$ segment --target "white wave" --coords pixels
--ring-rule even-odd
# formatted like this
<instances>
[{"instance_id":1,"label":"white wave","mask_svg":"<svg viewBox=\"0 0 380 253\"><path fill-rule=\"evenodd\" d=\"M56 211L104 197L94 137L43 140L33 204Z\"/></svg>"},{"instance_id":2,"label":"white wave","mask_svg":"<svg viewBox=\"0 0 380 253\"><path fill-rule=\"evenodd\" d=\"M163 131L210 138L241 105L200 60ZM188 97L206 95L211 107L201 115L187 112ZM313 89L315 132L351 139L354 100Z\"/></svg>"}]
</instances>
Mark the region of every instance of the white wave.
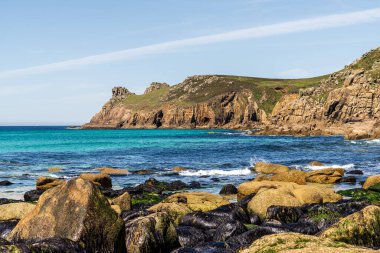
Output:
<instances>
[{"instance_id":1,"label":"white wave","mask_svg":"<svg viewBox=\"0 0 380 253\"><path fill-rule=\"evenodd\" d=\"M352 169L356 166L353 164L339 165L335 165L335 164L333 165L329 165L317 166L313 166L309 165L305 166L307 169L314 170L318 170L328 168L341 168L347 170Z\"/></svg>"},{"instance_id":2,"label":"white wave","mask_svg":"<svg viewBox=\"0 0 380 253\"><path fill-rule=\"evenodd\" d=\"M252 157L250 159L250 166L253 167L254 167L257 162L268 162L267 160L260 158L259 158L256 156Z\"/></svg>"},{"instance_id":3,"label":"white wave","mask_svg":"<svg viewBox=\"0 0 380 253\"><path fill-rule=\"evenodd\" d=\"M248 175L252 173L250 169L248 168L243 168L245 169L228 170L220 170L216 169L212 170L195 170L183 171L179 172L179 175L184 176L211 176L215 175L228 176L237 176Z\"/></svg>"},{"instance_id":4,"label":"white wave","mask_svg":"<svg viewBox=\"0 0 380 253\"><path fill-rule=\"evenodd\" d=\"M372 139L374 140L369 140L365 141L366 143L371 144L379 144L380 143L380 139Z\"/></svg>"}]
</instances>

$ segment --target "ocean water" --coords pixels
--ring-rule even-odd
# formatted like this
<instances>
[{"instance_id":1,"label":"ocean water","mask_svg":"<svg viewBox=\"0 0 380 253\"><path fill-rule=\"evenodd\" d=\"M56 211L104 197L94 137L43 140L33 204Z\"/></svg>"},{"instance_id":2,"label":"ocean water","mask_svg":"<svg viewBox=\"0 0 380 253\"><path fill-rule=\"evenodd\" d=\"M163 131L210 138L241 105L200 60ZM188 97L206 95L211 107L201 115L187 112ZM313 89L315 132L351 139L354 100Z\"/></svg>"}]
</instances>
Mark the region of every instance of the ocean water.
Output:
<instances>
[{"instance_id":1,"label":"ocean water","mask_svg":"<svg viewBox=\"0 0 380 253\"><path fill-rule=\"evenodd\" d=\"M126 169L133 171L148 169L155 171L154 175L139 175L113 176L114 188L136 185L151 177L164 181L181 180L185 182L196 181L200 182L203 186L202 190L217 193L224 184L231 183L236 185L255 177L255 173L249 169L258 161L264 161L283 164L306 170L320 169L325 167L312 167L307 164L311 161L316 160L324 163L326 167L340 167L349 170L359 169L364 171L365 175L358 178L358 182L364 180L366 176L373 174L380 173L380 140L364 141L348 141L340 137L294 137L272 136L249 136L243 131L221 130L69 130L64 127L0 127L0 181L8 180L15 184L8 186L0 186L0 197L13 198L22 198L24 192L35 188L35 179L40 176L48 176L67 179L85 172L97 172L96 168L106 166ZM181 166L189 169L174 176L171 169L175 166ZM64 169L58 173L48 173L49 167L58 167ZM342 188L354 186L338 185ZM357 183L355 187L361 186Z\"/></svg>"}]
</instances>

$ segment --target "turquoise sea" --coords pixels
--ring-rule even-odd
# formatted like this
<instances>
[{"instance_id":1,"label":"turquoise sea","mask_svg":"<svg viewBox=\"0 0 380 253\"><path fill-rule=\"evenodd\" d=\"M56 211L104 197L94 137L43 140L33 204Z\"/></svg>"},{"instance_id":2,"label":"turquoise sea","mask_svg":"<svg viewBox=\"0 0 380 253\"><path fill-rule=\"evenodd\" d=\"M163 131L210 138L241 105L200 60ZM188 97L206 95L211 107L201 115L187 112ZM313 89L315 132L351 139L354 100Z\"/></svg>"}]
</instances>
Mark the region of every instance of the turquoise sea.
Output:
<instances>
[{"instance_id":1,"label":"turquoise sea","mask_svg":"<svg viewBox=\"0 0 380 253\"><path fill-rule=\"evenodd\" d=\"M356 169L363 170L365 175L358 178L359 181L372 174L380 173L380 140L364 141L348 141L340 137L292 137L270 136L249 136L243 131L221 130L69 130L64 127L0 127L0 181L7 180L15 184L8 186L0 186L0 197L13 198L22 198L24 192L34 188L36 178L40 176L49 176L63 178L71 178L85 172L96 172L96 168L106 166L126 169L133 171L144 169L149 169L155 172L151 175L137 175L117 176L113 177L114 188L136 185L151 177L166 181L175 180L181 180L188 182L196 180L202 184L204 191L218 192L222 186L227 183L237 184L255 177L255 173L251 172L250 168L258 161L264 161L284 164L306 170L316 170L324 167L312 167L307 164L311 161L316 160L322 162L328 167L342 167L349 171ZM189 169L176 175L170 169L175 166L181 166ZM49 167L58 167L64 169L58 173L48 173Z\"/></svg>"}]
</instances>

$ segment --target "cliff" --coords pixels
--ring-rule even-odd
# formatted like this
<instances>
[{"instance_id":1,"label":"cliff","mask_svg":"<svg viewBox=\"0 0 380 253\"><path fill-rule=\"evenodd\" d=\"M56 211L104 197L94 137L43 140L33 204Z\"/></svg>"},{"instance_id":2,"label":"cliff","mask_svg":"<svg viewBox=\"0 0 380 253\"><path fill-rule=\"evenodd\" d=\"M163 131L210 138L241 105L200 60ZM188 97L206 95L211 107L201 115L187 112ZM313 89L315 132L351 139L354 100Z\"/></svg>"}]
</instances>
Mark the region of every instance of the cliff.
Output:
<instances>
[{"instance_id":1,"label":"cliff","mask_svg":"<svg viewBox=\"0 0 380 253\"><path fill-rule=\"evenodd\" d=\"M380 115L380 47L364 55L353 63L340 71L327 76L303 79L271 79L248 77L214 75L194 76L187 78L183 82L173 86L163 83L153 83L148 87L143 95L137 95L121 87L114 88L112 97L84 128L226 128L243 129L254 128L258 130L255 134L326 135L344 135L348 138L369 138L378 136L377 127Z\"/></svg>"}]
</instances>

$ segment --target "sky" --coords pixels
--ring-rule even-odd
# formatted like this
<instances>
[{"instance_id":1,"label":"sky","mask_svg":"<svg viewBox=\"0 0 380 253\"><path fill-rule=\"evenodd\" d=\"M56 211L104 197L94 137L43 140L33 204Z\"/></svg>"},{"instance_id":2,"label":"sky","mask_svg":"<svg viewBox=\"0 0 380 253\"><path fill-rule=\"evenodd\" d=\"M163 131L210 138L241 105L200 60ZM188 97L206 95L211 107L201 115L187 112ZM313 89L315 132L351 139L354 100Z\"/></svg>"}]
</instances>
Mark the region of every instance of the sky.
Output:
<instances>
[{"instance_id":1,"label":"sky","mask_svg":"<svg viewBox=\"0 0 380 253\"><path fill-rule=\"evenodd\" d=\"M121 85L138 94L142 93L152 81L166 82L172 85L179 83L189 76L204 74L220 74L280 78L298 78L322 75L339 70L369 50L380 46L380 2L372 0L170 0L109 1L99 0L35 0L0 0L0 125L78 125L88 122L95 113L99 111L111 96L112 87Z\"/></svg>"}]
</instances>

